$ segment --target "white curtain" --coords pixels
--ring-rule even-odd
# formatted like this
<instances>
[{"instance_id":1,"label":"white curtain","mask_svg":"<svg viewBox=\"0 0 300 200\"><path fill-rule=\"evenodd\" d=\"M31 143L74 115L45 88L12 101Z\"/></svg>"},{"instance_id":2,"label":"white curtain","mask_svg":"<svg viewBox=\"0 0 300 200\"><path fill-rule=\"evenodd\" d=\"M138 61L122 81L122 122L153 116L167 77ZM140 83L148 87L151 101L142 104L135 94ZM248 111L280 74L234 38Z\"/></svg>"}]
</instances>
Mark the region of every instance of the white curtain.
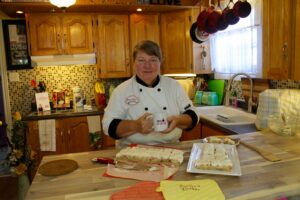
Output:
<instances>
[{"instance_id":1,"label":"white curtain","mask_svg":"<svg viewBox=\"0 0 300 200\"><path fill-rule=\"evenodd\" d=\"M234 25L229 25L228 28L223 31L219 31L216 33L210 36L211 54L211 59L212 67L215 71L215 79L226 79L230 78L233 74L241 72L247 73L253 77L262 77L262 45L261 18L261 0L248 0L252 7L251 13L248 17L244 18L240 18L239 22Z\"/></svg>"}]
</instances>

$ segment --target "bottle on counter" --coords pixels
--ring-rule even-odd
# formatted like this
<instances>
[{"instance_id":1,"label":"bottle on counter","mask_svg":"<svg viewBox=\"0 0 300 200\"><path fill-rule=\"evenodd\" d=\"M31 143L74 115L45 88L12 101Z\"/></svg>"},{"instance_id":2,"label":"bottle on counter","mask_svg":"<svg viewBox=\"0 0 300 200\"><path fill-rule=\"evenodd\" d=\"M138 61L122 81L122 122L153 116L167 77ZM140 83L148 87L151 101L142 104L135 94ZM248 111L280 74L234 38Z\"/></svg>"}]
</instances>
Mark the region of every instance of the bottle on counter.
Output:
<instances>
[{"instance_id":1,"label":"bottle on counter","mask_svg":"<svg viewBox=\"0 0 300 200\"><path fill-rule=\"evenodd\" d=\"M218 105L218 97L216 92L209 92L208 99L207 103L209 104L207 105Z\"/></svg>"},{"instance_id":2,"label":"bottle on counter","mask_svg":"<svg viewBox=\"0 0 300 200\"><path fill-rule=\"evenodd\" d=\"M202 98L203 92L201 91L197 91L195 94L194 100L195 104L199 104L199 106L202 102Z\"/></svg>"},{"instance_id":3,"label":"bottle on counter","mask_svg":"<svg viewBox=\"0 0 300 200\"><path fill-rule=\"evenodd\" d=\"M77 109L75 108L79 107L83 107L83 97L82 92L80 87L76 86L74 87L73 88L73 108Z\"/></svg>"}]
</instances>

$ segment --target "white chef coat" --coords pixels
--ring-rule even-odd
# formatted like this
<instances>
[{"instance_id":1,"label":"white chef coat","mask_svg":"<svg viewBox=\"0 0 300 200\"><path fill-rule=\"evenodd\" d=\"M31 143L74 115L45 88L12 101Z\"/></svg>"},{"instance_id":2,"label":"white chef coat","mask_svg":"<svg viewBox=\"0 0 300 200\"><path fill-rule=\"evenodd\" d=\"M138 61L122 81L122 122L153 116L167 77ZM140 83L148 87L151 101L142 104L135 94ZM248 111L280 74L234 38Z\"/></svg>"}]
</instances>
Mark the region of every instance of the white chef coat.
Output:
<instances>
[{"instance_id":1,"label":"white chef coat","mask_svg":"<svg viewBox=\"0 0 300 200\"><path fill-rule=\"evenodd\" d=\"M171 78L163 76L160 76L160 82L154 87L147 87L137 83L135 75L132 78L124 82L117 87L114 90L107 106L105 109L105 113L102 121L104 133L109 136L108 132L110 124L114 119L131 120L135 120L142 116L145 112L151 113L162 112L166 112L168 116L181 114L187 110L193 110L197 116L197 123L199 120L199 116L192 102L189 98L180 84L175 80ZM178 142L183 130L176 128L169 133L154 132L147 134L136 133L126 137L121 138L118 142L119 147L123 147L132 144L144 144L153 145L157 144Z\"/></svg>"}]
</instances>

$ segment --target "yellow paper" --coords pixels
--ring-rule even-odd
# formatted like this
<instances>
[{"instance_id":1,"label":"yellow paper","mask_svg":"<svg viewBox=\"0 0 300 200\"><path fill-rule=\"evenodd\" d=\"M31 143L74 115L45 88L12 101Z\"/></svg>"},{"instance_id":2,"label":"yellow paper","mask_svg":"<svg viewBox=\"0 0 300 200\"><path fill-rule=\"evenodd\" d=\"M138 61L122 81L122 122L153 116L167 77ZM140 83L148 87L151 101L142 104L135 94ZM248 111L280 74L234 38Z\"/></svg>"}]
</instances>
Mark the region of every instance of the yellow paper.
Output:
<instances>
[{"instance_id":1,"label":"yellow paper","mask_svg":"<svg viewBox=\"0 0 300 200\"><path fill-rule=\"evenodd\" d=\"M163 193L165 200L192 200L190 199L197 200L225 200L225 198L222 192L217 183L213 180L207 179L203 179L205 180L182 181L176 181L164 180L160 182L160 186L159 190Z\"/></svg>"}]
</instances>

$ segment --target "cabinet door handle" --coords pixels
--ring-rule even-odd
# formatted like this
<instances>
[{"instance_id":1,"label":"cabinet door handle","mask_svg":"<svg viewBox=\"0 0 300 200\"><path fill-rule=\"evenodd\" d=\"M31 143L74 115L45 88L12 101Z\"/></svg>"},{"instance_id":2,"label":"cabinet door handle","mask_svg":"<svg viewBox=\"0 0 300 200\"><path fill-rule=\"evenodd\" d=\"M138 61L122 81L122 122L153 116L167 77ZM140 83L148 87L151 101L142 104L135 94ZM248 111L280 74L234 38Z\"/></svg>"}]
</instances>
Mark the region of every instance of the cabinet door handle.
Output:
<instances>
[{"instance_id":1,"label":"cabinet door handle","mask_svg":"<svg viewBox=\"0 0 300 200\"><path fill-rule=\"evenodd\" d=\"M57 34L57 47L60 54L62 53L61 50L62 50L61 47L61 38L60 34Z\"/></svg>"},{"instance_id":2,"label":"cabinet door handle","mask_svg":"<svg viewBox=\"0 0 300 200\"><path fill-rule=\"evenodd\" d=\"M68 52L67 45L68 47L67 42L67 35L65 32L63 35L63 39L62 44L64 53L68 53Z\"/></svg>"},{"instance_id":3,"label":"cabinet door handle","mask_svg":"<svg viewBox=\"0 0 300 200\"><path fill-rule=\"evenodd\" d=\"M61 139L63 145L64 143L63 131L61 131Z\"/></svg>"},{"instance_id":4,"label":"cabinet door handle","mask_svg":"<svg viewBox=\"0 0 300 200\"><path fill-rule=\"evenodd\" d=\"M68 134L70 135L70 130L68 130Z\"/></svg>"},{"instance_id":5,"label":"cabinet door handle","mask_svg":"<svg viewBox=\"0 0 300 200\"><path fill-rule=\"evenodd\" d=\"M285 59L288 57L288 51L287 53L288 44L286 43L284 43L282 49L282 54Z\"/></svg>"}]
</instances>

